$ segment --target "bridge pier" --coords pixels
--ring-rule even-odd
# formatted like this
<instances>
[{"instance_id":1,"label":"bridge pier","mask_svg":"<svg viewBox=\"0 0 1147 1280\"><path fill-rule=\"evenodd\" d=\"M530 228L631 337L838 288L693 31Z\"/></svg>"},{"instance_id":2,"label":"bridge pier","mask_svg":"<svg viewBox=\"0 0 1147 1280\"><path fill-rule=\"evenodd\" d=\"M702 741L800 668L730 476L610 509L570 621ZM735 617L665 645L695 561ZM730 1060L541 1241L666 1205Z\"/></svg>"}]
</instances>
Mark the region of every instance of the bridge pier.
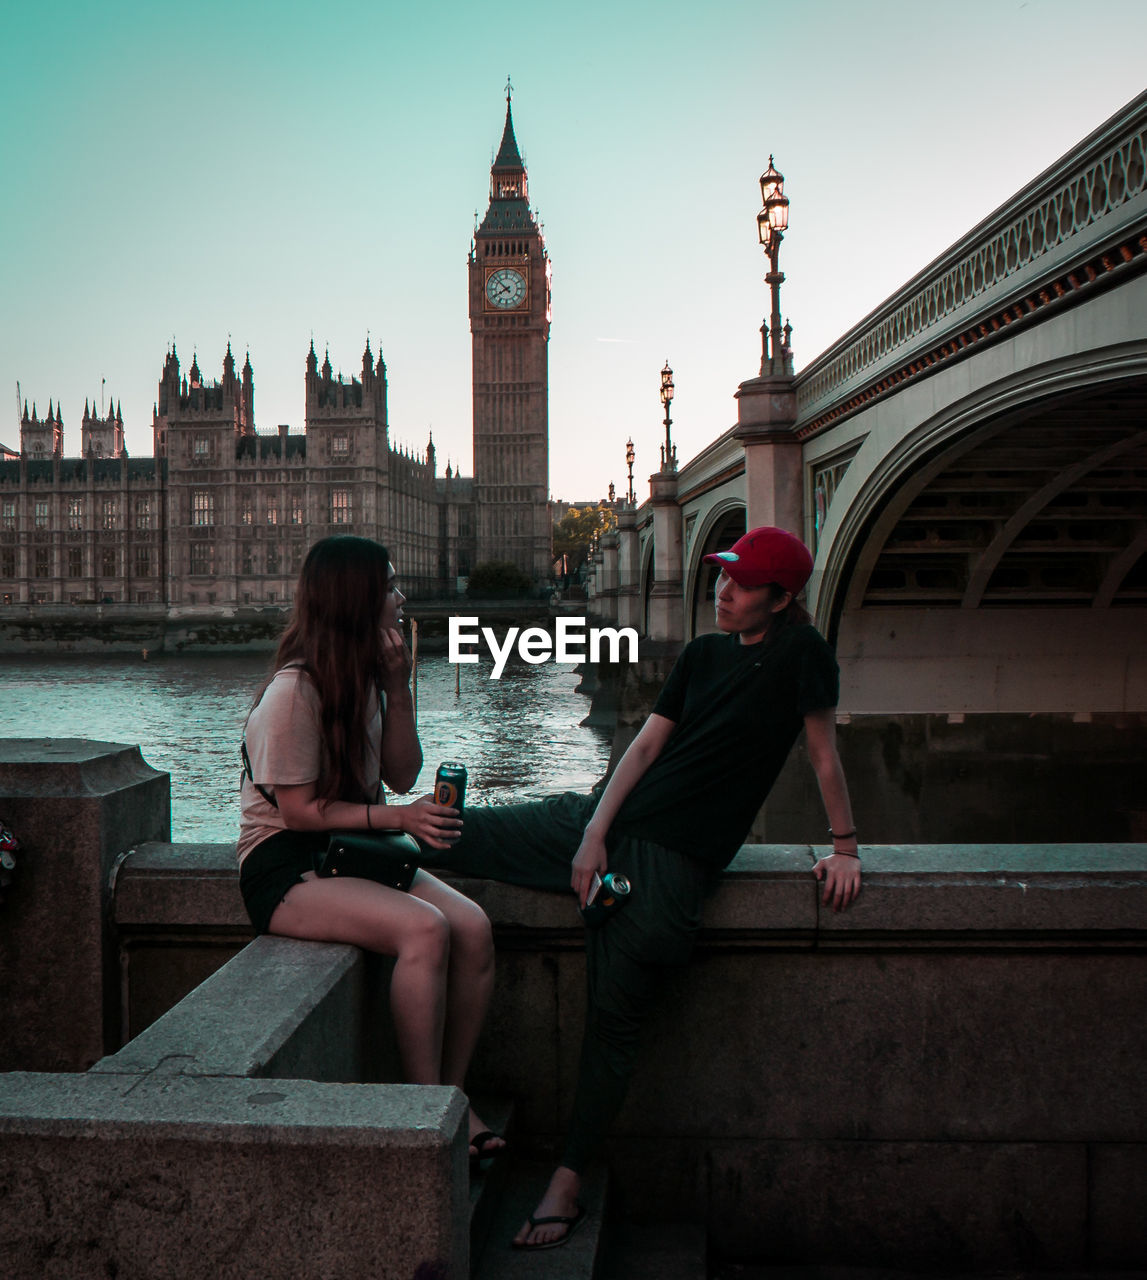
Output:
<instances>
[{"instance_id":1,"label":"bridge pier","mask_svg":"<svg viewBox=\"0 0 1147 1280\"><path fill-rule=\"evenodd\" d=\"M683 565L682 510L677 500L678 477L675 469L654 473L650 478L654 534L654 579L649 602L648 637L656 641L681 642L684 638Z\"/></svg>"},{"instance_id":2,"label":"bridge pier","mask_svg":"<svg viewBox=\"0 0 1147 1280\"><path fill-rule=\"evenodd\" d=\"M748 528L770 524L785 529L799 537L805 537L804 518L802 446L792 431L797 415L795 380L790 376L755 378L742 383L737 391L738 423L733 435L743 445L745 457L745 491Z\"/></svg>"}]
</instances>

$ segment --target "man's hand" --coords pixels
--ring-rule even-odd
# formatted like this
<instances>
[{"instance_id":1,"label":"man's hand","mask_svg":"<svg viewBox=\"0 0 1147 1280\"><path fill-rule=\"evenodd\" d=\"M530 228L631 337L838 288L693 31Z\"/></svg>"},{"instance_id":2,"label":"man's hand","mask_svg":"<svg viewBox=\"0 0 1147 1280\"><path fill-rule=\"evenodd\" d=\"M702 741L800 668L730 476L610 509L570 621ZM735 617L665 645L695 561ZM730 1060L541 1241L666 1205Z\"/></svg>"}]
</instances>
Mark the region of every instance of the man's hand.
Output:
<instances>
[{"instance_id":1,"label":"man's hand","mask_svg":"<svg viewBox=\"0 0 1147 1280\"><path fill-rule=\"evenodd\" d=\"M861 888L861 866L858 858L837 854L830 854L814 863L813 873L818 881L824 880L823 905L831 905L836 912L848 907L859 895Z\"/></svg>"},{"instance_id":2,"label":"man's hand","mask_svg":"<svg viewBox=\"0 0 1147 1280\"><path fill-rule=\"evenodd\" d=\"M418 839L422 843L432 848L445 850L451 848L461 834L462 820L458 810L435 803L432 794L428 794L411 803L394 807L401 815L401 829Z\"/></svg>"},{"instance_id":3,"label":"man's hand","mask_svg":"<svg viewBox=\"0 0 1147 1280\"><path fill-rule=\"evenodd\" d=\"M571 885L578 897L580 906L584 908L589 891L593 881L594 874L604 875L607 869L607 853L604 839L587 827L572 863Z\"/></svg>"}]
</instances>

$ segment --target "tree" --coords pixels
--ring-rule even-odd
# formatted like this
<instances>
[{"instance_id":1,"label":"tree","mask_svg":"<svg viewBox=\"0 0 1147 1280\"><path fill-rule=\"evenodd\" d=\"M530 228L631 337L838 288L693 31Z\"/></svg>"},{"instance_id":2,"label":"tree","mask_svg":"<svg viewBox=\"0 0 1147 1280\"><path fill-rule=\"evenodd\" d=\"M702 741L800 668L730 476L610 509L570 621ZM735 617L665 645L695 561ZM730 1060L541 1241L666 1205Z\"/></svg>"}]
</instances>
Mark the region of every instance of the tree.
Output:
<instances>
[{"instance_id":1,"label":"tree","mask_svg":"<svg viewBox=\"0 0 1147 1280\"><path fill-rule=\"evenodd\" d=\"M567 556L567 571L572 574L578 571L585 562L596 539L617 525L616 516L612 509L602 506L587 506L579 508L573 506L553 528L553 552L555 560Z\"/></svg>"},{"instance_id":2,"label":"tree","mask_svg":"<svg viewBox=\"0 0 1147 1280\"><path fill-rule=\"evenodd\" d=\"M475 565L468 578L467 596L485 598L517 598L529 593L533 585L531 577L510 561L485 561Z\"/></svg>"}]
</instances>

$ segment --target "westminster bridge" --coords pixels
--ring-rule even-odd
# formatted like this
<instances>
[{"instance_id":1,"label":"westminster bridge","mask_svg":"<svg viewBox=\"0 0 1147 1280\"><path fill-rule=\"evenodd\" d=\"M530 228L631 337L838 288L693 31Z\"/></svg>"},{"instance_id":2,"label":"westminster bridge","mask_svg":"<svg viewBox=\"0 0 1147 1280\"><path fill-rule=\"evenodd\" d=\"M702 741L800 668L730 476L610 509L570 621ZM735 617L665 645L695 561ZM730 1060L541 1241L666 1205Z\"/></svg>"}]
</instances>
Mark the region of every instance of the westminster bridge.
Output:
<instances>
[{"instance_id":1,"label":"westminster bridge","mask_svg":"<svg viewBox=\"0 0 1147 1280\"><path fill-rule=\"evenodd\" d=\"M891 762L918 813L900 816L921 837L919 774L929 744L985 749L985 733L997 741L1003 778L1018 761L1057 760L1066 773L1038 797L1048 820L1029 815L1046 839L1091 820L1079 805L1076 766L1086 756L1097 780L1096 805L1121 810L1108 837L1144 839L1146 799L1130 805L1103 762L1128 765L1129 725L1141 760L1147 680L1147 98L1144 93L972 230L799 373L751 378L737 390L738 420L687 464L654 473L648 501L618 507L618 533L608 536L594 558L594 611L671 645L713 629L713 571L703 556L727 547L748 527L773 522L802 535L816 556L806 603L841 662L841 718L878 728L884 754L918 740L920 757Z\"/></svg>"}]
</instances>

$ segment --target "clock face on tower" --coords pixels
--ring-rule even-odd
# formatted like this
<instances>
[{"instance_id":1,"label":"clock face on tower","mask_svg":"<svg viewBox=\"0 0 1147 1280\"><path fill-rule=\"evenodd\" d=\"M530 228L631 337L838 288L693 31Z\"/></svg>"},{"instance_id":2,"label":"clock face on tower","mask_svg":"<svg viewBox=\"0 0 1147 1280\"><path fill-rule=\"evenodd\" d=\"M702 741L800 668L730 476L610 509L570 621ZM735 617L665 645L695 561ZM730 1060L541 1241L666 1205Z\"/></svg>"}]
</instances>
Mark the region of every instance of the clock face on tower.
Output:
<instances>
[{"instance_id":1,"label":"clock face on tower","mask_svg":"<svg viewBox=\"0 0 1147 1280\"><path fill-rule=\"evenodd\" d=\"M518 308L525 302L527 294L527 281L523 273L513 267L505 267L490 270L486 276L485 294L488 305L498 309L507 310Z\"/></svg>"}]
</instances>

